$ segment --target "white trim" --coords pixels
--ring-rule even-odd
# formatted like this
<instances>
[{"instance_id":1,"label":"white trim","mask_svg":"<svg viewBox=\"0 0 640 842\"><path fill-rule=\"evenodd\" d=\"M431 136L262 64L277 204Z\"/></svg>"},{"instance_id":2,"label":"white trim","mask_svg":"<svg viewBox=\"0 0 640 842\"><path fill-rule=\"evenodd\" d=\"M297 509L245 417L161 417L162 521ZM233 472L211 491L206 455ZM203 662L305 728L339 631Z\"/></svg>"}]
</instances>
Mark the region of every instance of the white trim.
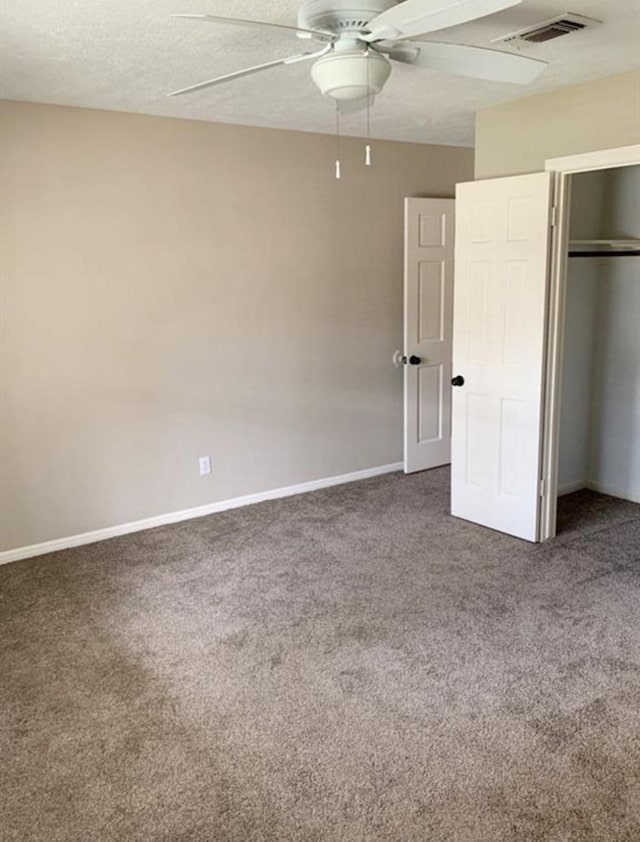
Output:
<instances>
[{"instance_id":1,"label":"white trim","mask_svg":"<svg viewBox=\"0 0 640 842\"><path fill-rule=\"evenodd\" d=\"M610 496L626 500L631 502L640 504L640 495L624 491L621 491L612 487L593 481L587 481L584 486L593 491Z\"/></svg>"},{"instance_id":2,"label":"white trim","mask_svg":"<svg viewBox=\"0 0 640 842\"><path fill-rule=\"evenodd\" d=\"M542 475L547 491L541 502L540 541L556 537L556 504L558 489L557 480L559 449L560 403L561 398L565 308L571 177L573 173L615 168L640 164L640 144L627 146L550 159L545 162L545 170L553 173L554 181L554 203L557 208L557 225L552 230L552 255L549 285L549 307L547 327L547 361L544 406L543 460Z\"/></svg>"},{"instance_id":3,"label":"white trim","mask_svg":"<svg viewBox=\"0 0 640 842\"><path fill-rule=\"evenodd\" d=\"M558 487L557 496L564 496L579 491L587 489L595 492L640 504L640 495L631 493L626 491L622 491L595 481L585 480L580 480L564 484Z\"/></svg>"},{"instance_id":4,"label":"white trim","mask_svg":"<svg viewBox=\"0 0 640 842\"><path fill-rule=\"evenodd\" d=\"M554 279L566 278L569 236L569 215L571 188L570 177L555 174L553 188L553 203L556 208L556 223L551 232L551 248L546 335L545 383L543 398L542 478L545 490L541 500L539 524L539 539L543 541L556 536L559 440L560 430L560 406L564 346L563 339L566 287L564 280L558 282Z\"/></svg>"},{"instance_id":5,"label":"white trim","mask_svg":"<svg viewBox=\"0 0 640 842\"><path fill-rule=\"evenodd\" d=\"M295 495L374 477L403 469L403 463L399 462L330 477L322 478L298 484L260 492L170 513L53 540L33 545L20 547L0 552L0 564L7 563L57 551L88 544L164 525L175 523L261 502Z\"/></svg>"},{"instance_id":6,"label":"white trim","mask_svg":"<svg viewBox=\"0 0 640 842\"><path fill-rule=\"evenodd\" d=\"M568 483L566 483L558 487L557 494L558 497L563 496L577 492L586 489L588 485L587 481L579 480Z\"/></svg>"},{"instance_id":7,"label":"white trim","mask_svg":"<svg viewBox=\"0 0 640 842\"><path fill-rule=\"evenodd\" d=\"M574 155L554 158L545 160L545 171L569 173L574 172L581 172L636 165L640 160L640 143L623 147L612 148Z\"/></svg>"}]
</instances>

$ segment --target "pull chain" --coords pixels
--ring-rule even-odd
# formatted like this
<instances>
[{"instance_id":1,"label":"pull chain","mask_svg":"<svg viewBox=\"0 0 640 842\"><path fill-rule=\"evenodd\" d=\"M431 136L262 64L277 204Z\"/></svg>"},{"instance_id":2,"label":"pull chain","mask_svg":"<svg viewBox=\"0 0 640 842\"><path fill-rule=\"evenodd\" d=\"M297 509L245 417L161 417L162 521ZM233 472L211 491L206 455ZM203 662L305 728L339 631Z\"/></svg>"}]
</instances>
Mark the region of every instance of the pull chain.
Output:
<instances>
[{"instance_id":1,"label":"pull chain","mask_svg":"<svg viewBox=\"0 0 640 842\"><path fill-rule=\"evenodd\" d=\"M336 101L336 149L335 172L335 179L341 179L340 154L340 125L339 104L337 99Z\"/></svg>"},{"instance_id":2,"label":"pull chain","mask_svg":"<svg viewBox=\"0 0 640 842\"><path fill-rule=\"evenodd\" d=\"M371 100L369 82L369 51L367 48L366 61L366 70L367 92L366 117L366 136L367 142L365 148L365 166L371 166L371 155L370 132L370 110Z\"/></svg>"}]
</instances>

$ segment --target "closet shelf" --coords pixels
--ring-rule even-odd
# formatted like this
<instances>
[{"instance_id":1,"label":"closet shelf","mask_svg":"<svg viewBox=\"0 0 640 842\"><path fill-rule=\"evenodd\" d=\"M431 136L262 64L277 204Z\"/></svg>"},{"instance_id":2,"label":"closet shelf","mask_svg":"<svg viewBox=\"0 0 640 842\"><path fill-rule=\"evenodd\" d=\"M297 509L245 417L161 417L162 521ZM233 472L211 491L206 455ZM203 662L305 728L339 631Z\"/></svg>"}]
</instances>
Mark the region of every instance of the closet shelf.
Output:
<instances>
[{"instance_id":1,"label":"closet shelf","mask_svg":"<svg viewBox=\"0 0 640 842\"><path fill-rule=\"evenodd\" d=\"M640 256L640 239L592 239L588 240L571 240L569 244L569 257L593 257L632 256Z\"/></svg>"}]
</instances>

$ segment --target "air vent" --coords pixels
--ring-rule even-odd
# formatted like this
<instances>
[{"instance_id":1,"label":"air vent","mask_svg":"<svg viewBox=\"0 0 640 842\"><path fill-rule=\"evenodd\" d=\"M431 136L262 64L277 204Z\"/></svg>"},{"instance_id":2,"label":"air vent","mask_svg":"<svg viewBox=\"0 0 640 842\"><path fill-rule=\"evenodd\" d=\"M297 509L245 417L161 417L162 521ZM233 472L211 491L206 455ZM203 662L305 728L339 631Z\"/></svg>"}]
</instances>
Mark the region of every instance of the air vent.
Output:
<instances>
[{"instance_id":1,"label":"air vent","mask_svg":"<svg viewBox=\"0 0 640 842\"><path fill-rule=\"evenodd\" d=\"M493 39L492 43L511 43L521 41L536 44L543 43L602 23L601 21L572 13L568 12L558 16L498 38Z\"/></svg>"}]
</instances>

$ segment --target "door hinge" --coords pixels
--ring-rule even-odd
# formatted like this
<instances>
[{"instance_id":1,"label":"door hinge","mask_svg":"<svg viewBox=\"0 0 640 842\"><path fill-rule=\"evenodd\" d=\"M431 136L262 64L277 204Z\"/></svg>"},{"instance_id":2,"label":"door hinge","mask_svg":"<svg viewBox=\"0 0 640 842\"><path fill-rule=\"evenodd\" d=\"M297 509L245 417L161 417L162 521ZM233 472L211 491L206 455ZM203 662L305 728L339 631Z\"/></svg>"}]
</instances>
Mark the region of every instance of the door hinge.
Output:
<instances>
[{"instance_id":1,"label":"door hinge","mask_svg":"<svg viewBox=\"0 0 640 842\"><path fill-rule=\"evenodd\" d=\"M545 481L546 480L542 479L539 482L539 496L544 498L545 494Z\"/></svg>"},{"instance_id":2,"label":"door hinge","mask_svg":"<svg viewBox=\"0 0 640 842\"><path fill-rule=\"evenodd\" d=\"M550 219L550 224L552 228L556 227L557 225L557 206L553 205L551 208Z\"/></svg>"}]
</instances>

